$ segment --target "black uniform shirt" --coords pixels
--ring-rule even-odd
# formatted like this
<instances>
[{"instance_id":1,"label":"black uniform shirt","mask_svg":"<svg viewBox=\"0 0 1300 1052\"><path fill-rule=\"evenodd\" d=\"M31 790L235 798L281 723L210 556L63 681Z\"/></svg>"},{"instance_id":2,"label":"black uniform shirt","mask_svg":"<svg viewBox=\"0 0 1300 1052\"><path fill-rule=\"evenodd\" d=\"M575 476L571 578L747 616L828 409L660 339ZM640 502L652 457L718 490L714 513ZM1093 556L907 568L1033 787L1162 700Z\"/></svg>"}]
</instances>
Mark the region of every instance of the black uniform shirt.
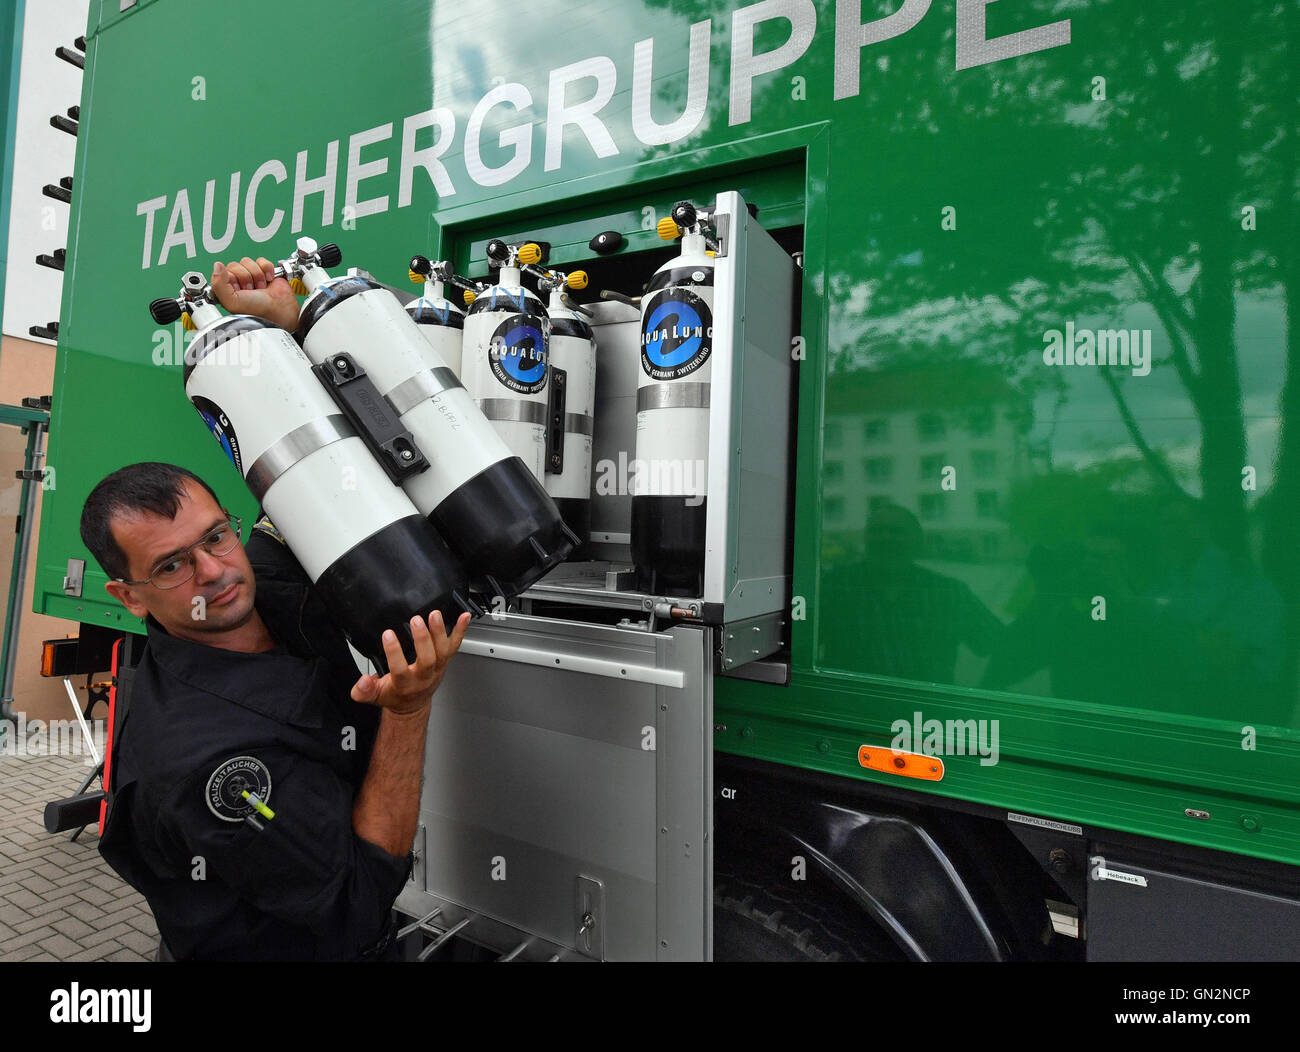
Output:
<instances>
[{"instance_id":1,"label":"black uniform shirt","mask_svg":"<svg viewBox=\"0 0 1300 1052\"><path fill-rule=\"evenodd\" d=\"M342 634L327 621L305 575L282 543L256 529L246 548L256 576L256 606L278 646L271 653L245 654L177 639L149 618L148 641L115 735L109 812L99 850L111 866L147 898L164 941L177 959L298 960L353 960L376 945L388 929L391 906L409 874L409 858L397 858L353 834L351 819L354 797L365 774L378 722L379 710L350 701L350 688L359 675ZM208 805L212 777L227 761L252 756L269 777L272 819L260 818L261 831L242 818L225 817Z\"/></svg>"}]
</instances>

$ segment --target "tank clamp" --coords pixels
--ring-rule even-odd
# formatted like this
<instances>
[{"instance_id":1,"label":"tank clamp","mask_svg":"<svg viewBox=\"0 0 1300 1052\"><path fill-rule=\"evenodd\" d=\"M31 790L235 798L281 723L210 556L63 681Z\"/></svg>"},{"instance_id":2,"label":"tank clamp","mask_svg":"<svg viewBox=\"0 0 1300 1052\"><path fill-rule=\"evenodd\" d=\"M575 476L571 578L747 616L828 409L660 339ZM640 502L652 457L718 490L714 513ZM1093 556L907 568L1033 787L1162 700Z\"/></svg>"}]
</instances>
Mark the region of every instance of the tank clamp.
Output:
<instances>
[{"instance_id":1,"label":"tank clamp","mask_svg":"<svg viewBox=\"0 0 1300 1052\"><path fill-rule=\"evenodd\" d=\"M410 432L401 426L399 415L378 390L361 366L347 353L339 353L311 368L393 482L398 486L405 480L427 469L429 464Z\"/></svg>"}]
</instances>

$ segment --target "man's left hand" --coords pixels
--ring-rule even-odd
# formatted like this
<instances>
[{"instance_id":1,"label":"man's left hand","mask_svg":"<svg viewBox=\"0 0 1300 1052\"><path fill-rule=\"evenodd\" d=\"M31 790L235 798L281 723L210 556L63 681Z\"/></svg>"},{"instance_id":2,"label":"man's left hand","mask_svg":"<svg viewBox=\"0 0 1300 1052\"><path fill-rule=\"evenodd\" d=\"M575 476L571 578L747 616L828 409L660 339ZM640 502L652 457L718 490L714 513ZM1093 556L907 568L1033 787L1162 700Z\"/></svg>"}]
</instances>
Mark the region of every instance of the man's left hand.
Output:
<instances>
[{"instance_id":1,"label":"man's left hand","mask_svg":"<svg viewBox=\"0 0 1300 1052\"><path fill-rule=\"evenodd\" d=\"M427 707L453 654L457 651L470 623L470 613L462 613L450 635L445 630L441 613L433 610L427 624L418 616L411 618L411 629L416 655L415 663L408 663L396 635L392 630L385 631L382 640L389 670L382 678L364 674L353 687L351 697L356 702L375 705L399 715L409 715Z\"/></svg>"}]
</instances>

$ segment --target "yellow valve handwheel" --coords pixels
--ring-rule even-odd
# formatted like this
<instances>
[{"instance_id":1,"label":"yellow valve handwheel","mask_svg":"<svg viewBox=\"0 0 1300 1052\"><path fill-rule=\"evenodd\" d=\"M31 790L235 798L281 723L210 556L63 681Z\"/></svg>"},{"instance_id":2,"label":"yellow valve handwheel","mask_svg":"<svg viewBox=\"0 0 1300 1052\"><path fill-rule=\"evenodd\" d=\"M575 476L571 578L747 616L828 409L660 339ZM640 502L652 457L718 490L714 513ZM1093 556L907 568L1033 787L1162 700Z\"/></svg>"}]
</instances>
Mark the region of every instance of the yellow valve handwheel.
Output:
<instances>
[{"instance_id":1,"label":"yellow valve handwheel","mask_svg":"<svg viewBox=\"0 0 1300 1052\"><path fill-rule=\"evenodd\" d=\"M670 217L664 217L658 221L656 229L660 238L667 241L675 240L680 234L679 228L676 222Z\"/></svg>"},{"instance_id":2,"label":"yellow valve handwheel","mask_svg":"<svg viewBox=\"0 0 1300 1052\"><path fill-rule=\"evenodd\" d=\"M467 306L472 305L475 301L477 297L476 293L470 290L463 290L463 300Z\"/></svg>"},{"instance_id":3,"label":"yellow valve handwheel","mask_svg":"<svg viewBox=\"0 0 1300 1052\"><path fill-rule=\"evenodd\" d=\"M183 312L181 316L182 325L185 331L195 331L197 327L188 312Z\"/></svg>"},{"instance_id":4,"label":"yellow valve handwheel","mask_svg":"<svg viewBox=\"0 0 1300 1052\"><path fill-rule=\"evenodd\" d=\"M541 249L539 245L529 242L520 247L518 257L520 261L525 264L536 264L540 262L542 257Z\"/></svg>"},{"instance_id":5,"label":"yellow valve handwheel","mask_svg":"<svg viewBox=\"0 0 1300 1052\"><path fill-rule=\"evenodd\" d=\"M290 286L293 292L298 295L306 295L308 291L307 288L300 277L294 277L290 282Z\"/></svg>"},{"instance_id":6,"label":"yellow valve handwheel","mask_svg":"<svg viewBox=\"0 0 1300 1052\"><path fill-rule=\"evenodd\" d=\"M566 280L566 284L571 288L577 290L585 289L588 284L588 276L583 270L574 271L567 275Z\"/></svg>"},{"instance_id":7,"label":"yellow valve handwheel","mask_svg":"<svg viewBox=\"0 0 1300 1052\"><path fill-rule=\"evenodd\" d=\"M408 277L411 282L417 284L423 284L426 279L424 275L420 274L412 269L408 269Z\"/></svg>"}]
</instances>

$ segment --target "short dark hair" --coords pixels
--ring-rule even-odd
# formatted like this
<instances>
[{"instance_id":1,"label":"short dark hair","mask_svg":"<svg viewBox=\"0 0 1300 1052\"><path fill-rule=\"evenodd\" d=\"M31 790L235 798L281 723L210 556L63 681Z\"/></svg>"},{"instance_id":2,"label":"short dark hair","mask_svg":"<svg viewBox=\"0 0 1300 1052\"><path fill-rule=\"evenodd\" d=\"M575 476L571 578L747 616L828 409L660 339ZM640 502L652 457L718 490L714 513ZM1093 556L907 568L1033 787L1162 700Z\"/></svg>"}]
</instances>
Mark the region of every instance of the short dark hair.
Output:
<instances>
[{"instance_id":1,"label":"short dark hair","mask_svg":"<svg viewBox=\"0 0 1300 1052\"><path fill-rule=\"evenodd\" d=\"M186 481L196 482L220 505L217 495L206 482L185 468L162 462L141 462L123 467L103 478L90 493L83 508L80 523L80 533L84 544L111 579L129 577L129 559L116 542L111 529L111 522L115 515L148 512L173 520L179 511Z\"/></svg>"}]
</instances>

